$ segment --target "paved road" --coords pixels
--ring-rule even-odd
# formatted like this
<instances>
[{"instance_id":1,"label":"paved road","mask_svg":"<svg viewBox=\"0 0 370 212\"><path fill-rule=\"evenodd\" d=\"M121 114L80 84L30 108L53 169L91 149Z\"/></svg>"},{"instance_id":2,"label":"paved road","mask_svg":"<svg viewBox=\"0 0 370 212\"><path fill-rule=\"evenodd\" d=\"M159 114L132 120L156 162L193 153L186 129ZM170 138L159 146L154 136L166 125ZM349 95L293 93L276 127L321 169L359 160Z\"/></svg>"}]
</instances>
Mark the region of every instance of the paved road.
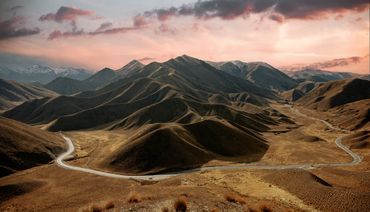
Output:
<instances>
[{"instance_id":1,"label":"paved road","mask_svg":"<svg viewBox=\"0 0 370 212\"><path fill-rule=\"evenodd\" d=\"M342 137L338 137L335 142L336 145L350 155L354 159L350 162L341 163L315 164L310 163L306 164L277 165L264 165L258 164L254 165L252 164L228 166L219 166L205 167L188 170L174 173L166 174L147 175L135 176L117 174L106 172L85 168L75 166L64 163L64 161L74 157L72 154L75 149L71 139L62 134L61 134L68 146L68 150L57 158L56 161L57 165L65 169L78 171L97 175L107 177L123 179L148 180L154 180L152 181L160 180L184 174L212 170L226 170L249 169L279 170L288 169L312 169L322 167L332 167L347 166L351 166L359 164L362 160L362 158L354 152L353 152L346 146L342 144ZM307 118L318 120L322 122L330 128L336 130L345 131L333 126L329 123L323 120L318 119L310 117L293 108L290 105L289 107L296 113Z\"/></svg>"}]
</instances>

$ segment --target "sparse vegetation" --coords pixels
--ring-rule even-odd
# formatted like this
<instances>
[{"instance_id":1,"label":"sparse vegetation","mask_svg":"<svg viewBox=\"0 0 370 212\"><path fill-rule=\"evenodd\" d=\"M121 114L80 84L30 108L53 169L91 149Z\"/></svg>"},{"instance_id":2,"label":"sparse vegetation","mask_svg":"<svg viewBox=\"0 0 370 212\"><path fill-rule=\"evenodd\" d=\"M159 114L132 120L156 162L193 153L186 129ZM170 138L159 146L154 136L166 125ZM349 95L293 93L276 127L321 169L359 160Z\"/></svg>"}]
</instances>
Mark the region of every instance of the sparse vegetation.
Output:
<instances>
[{"instance_id":1,"label":"sparse vegetation","mask_svg":"<svg viewBox=\"0 0 370 212\"><path fill-rule=\"evenodd\" d=\"M185 196L181 196L175 201L174 206L175 210L179 212L185 212L187 209L187 200Z\"/></svg>"},{"instance_id":2,"label":"sparse vegetation","mask_svg":"<svg viewBox=\"0 0 370 212\"><path fill-rule=\"evenodd\" d=\"M111 201L110 201L106 203L104 208L107 209L113 209L115 206L113 202Z\"/></svg>"},{"instance_id":3,"label":"sparse vegetation","mask_svg":"<svg viewBox=\"0 0 370 212\"><path fill-rule=\"evenodd\" d=\"M103 211L103 207L102 207L98 205L92 205L91 207L91 211L94 212L99 212Z\"/></svg>"},{"instance_id":4,"label":"sparse vegetation","mask_svg":"<svg viewBox=\"0 0 370 212\"><path fill-rule=\"evenodd\" d=\"M233 193L228 193L224 195L225 199L229 202L243 204L247 203L246 202L243 198L238 195L232 194Z\"/></svg>"}]
</instances>

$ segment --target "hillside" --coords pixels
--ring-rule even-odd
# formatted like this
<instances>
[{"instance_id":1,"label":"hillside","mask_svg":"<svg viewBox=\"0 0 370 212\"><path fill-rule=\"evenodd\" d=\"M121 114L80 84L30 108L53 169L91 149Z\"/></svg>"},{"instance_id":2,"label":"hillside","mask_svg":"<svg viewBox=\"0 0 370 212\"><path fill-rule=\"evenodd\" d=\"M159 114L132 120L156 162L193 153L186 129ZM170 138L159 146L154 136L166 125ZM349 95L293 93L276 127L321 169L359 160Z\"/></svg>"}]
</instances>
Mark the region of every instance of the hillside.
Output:
<instances>
[{"instance_id":1,"label":"hillside","mask_svg":"<svg viewBox=\"0 0 370 212\"><path fill-rule=\"evenodd\" d=\"M0 117L0 176L8 175L20 170L26 169L35 166L48 163L54 159L64 148L64 142L60 136L17 122L16 121Z\"/></svg>"},{"instance_id":2,"label":"hillside","mask_svg":"<svg viewBox=\"0 0 370 212\"><path fill-rule=\"evenodd\" d=\"M322 84L321 84L296 102L300 104L312 109L325 110L335 107L343 105L349 103L361 100L370 98L370 81L366 80L358 79L348 79L346 80L332 81Z\"/></svg>"},{"instance_id":3,"label":"hillside","mask_svg":"<svg viewBox=\"0 0 370 212\"><path fill-rule=\"evenodd\" d=\"M42 98L44 97L48 97L57 96L57 94L47 89L37 86L29 84L22 83L0 79L0 111L9 109L29 100Z\"/></svg>"},{"instance_id":4,"label":"hillside","mask_svg":"<svg viewBox=\"0 0 370 212\"><path fill-rule=\"evenodd\" d=\"M357 101L349 103L333 108L329 110L330 114L332 114L329 120L332 123L336 123L339 127L350 130L366 129L370 129L370 99L365 99L363 100Z\"/></svg>"},{"instance_id":5,"label":"hillside","mask_svg":"<svg viewBox=\"0 0 370 212\"><path fill-rule=\"evenodd\" d=\"M154 125L149 129L144 130L138 136L134 137L130 140L128 145L123 145L119 148L100 165L103 167L108 167L117 171L124 171L132 173L154 173L173 170L178 170L198 167L207 162L214 159L243 162L249 162L259 160L268 148L261 137L249 132L243 131L229 124L229 123L211 119L185 125L174 125L170 124L160 125Z\"/></svg>"}]
</instances>

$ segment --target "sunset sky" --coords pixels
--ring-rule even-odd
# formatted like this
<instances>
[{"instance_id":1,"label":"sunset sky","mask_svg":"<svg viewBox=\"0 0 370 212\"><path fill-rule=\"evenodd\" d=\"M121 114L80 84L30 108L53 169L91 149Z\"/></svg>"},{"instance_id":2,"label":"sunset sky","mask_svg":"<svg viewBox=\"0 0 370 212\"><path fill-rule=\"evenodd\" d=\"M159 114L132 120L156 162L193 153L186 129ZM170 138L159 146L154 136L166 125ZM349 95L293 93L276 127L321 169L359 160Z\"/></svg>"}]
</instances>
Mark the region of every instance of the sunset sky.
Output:
<instances>
[{"instance_id":1,"label":"sunset sky","mask_svg":"<svg viewBox=\"0 0 370 212\"><path fill-rule=\"evenodd\" d=\"M294 65L310 65L327 70L347 71L369 74L369 0L190 0L150 0L146 1L128 0L73 0L68 1L56 0L2 0L0 4L0 53L7 53L35 58L59 66L84 67L95 71L104 67L119 68L134 58L146 63L157 61L164 61L176 56L185 54L211 61L241 60L246 62L253 61L264 61L278 67Z\"/></svg>"}]
</instances>

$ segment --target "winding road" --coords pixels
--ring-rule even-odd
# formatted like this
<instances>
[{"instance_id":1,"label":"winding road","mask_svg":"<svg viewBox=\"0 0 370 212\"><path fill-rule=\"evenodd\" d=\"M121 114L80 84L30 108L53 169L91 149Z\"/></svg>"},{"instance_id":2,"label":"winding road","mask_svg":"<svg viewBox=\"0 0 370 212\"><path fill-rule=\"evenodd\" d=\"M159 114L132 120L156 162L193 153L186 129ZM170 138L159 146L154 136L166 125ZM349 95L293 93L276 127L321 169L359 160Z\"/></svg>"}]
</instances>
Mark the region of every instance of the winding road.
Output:
<instances>
[{"instance_id":1,"label":"winding road","mask_svg":"<svg viewBox=\"0 0 370 212\"><path fill-rule=\"evenodd\" d=\"M164 179L179 175L197 172L212 170L225 170L248 169L282 170L285 169L312 169L322 167L330 167L351 166L359 164L363 160L359 155L352 151L346 146L342 144L342 137L336 138L335 143L337 146L351 156L354 159L350 162L340 163L331 163L323 164L325 163L315 164L310 163L308 164L302 164L280 165L252 165L254 164L227 166L220 166L204 167L173 173L166 174L144 175L137 175L133 176L127 175L117 174L95 170L92 169L79 167L71 165L65 163L66 159L67 160L74 157L72 153L76 150L70 138L67 137L61 133L61 135L67 143L68 149L65 153L62 154L55 160L57 165L65 169L78 171L106 177L122 179L146 180L155 181ZM325 120L317 119L306 115L288 105L289 108L296 113L307 118L320 121L330 128L330 129L348 132L333 126Z\"/></svg>"}]
</instances>

